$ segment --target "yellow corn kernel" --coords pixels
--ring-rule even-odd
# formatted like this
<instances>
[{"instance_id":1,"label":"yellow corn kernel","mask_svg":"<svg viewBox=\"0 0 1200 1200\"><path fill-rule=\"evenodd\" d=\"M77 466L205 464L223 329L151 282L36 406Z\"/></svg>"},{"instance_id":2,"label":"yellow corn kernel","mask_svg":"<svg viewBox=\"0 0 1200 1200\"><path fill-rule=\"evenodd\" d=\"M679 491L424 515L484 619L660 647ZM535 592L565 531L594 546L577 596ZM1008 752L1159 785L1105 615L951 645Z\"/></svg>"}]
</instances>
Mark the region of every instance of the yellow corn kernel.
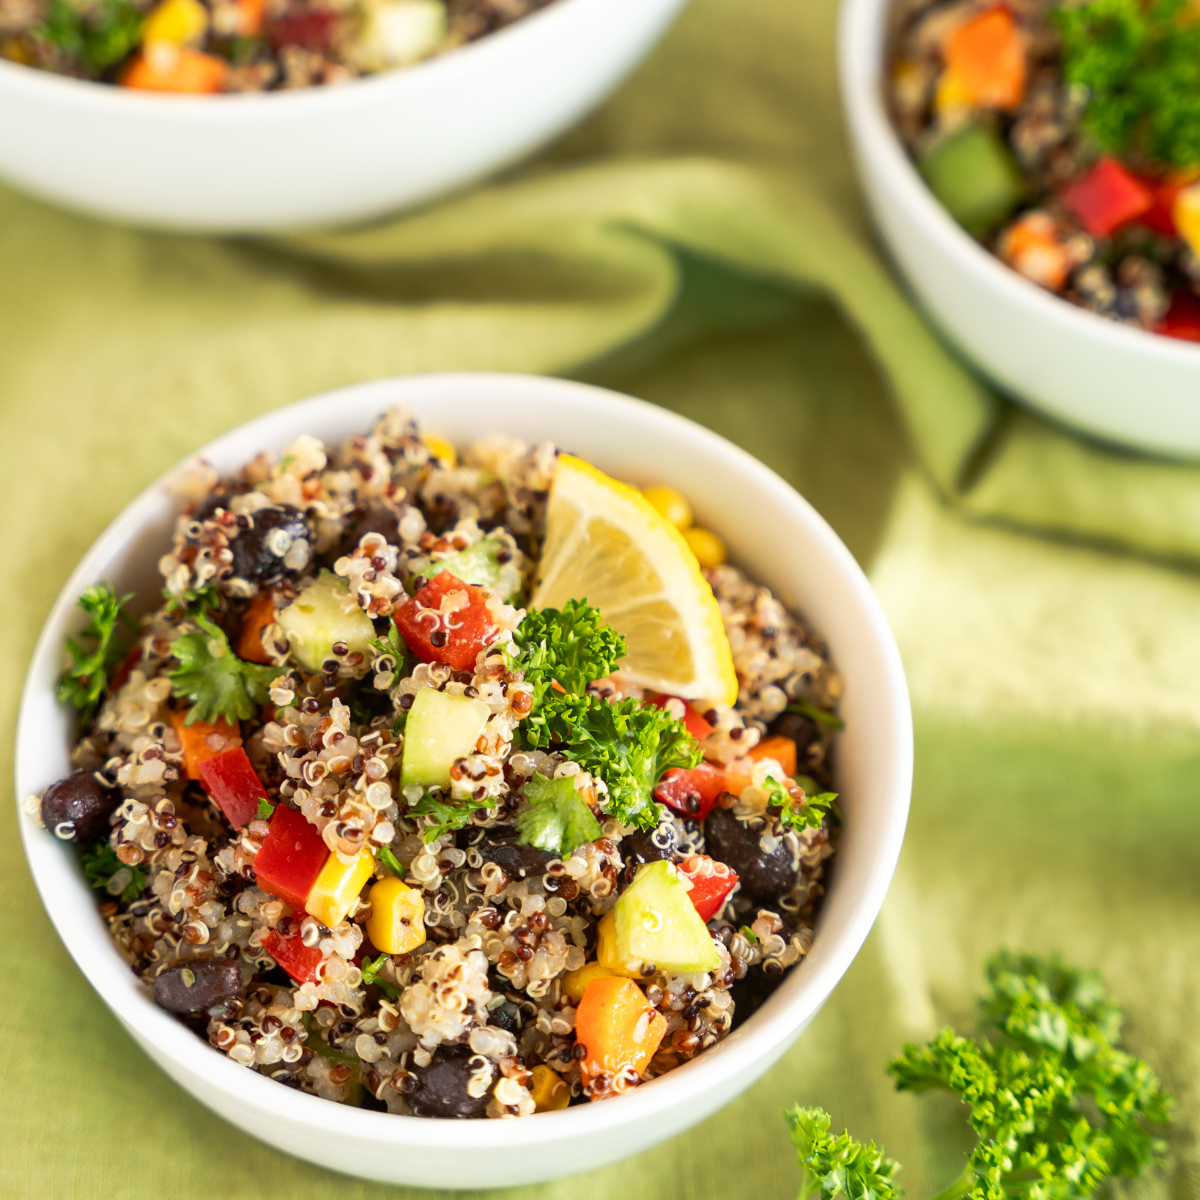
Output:
<instances>
[{"instance_id":1,"label":"yellow corn kernel","mask_svg":"<svg viewBox=\"0 0 1200 1200\"><path fill-rule=\"evenodd\" d=\"M653 508L671 524L682 530L691 526L693 517L689 503L681 493L668 485L653 485L642 489L642 495Z\"/></svg>"},{"instance_id":2,"label":"yellow corn kernel","mask_svg":"<svg viewBox=\"0 0 1200 1200\"><path fill-rule=\"evenodd\" d=\"M975 104L976 98L967 90L956 73L947 68L943 70L938 79L935 92L934 106L938 114L943 116L969 109Z\"/></svg>"},{"instance_id":3,"label":"yellow corn kernel","mask_svg":"<svg viewBox=\"0 0 1200 1200\"><path fill-rule=\"evenodd\" d=\"M534 1067L531 1072L532 1077L529 1090L536 1106L535 1111L539 1113L558 1110L567 1107L571 1097L570 1088L553 1069L543 1064Z\"/></svg>"},{"instance_id":4,"label":"yellow corn kernel","mask_svg":"<svg viewBox=\"0 0 1200 1200\"><path fill-rule=\"evenodd\" d=\"M635 979L641 979L640 969L630 967L618 957L616 946L616 926L615 913L610 910L599 922L597 933L597 965L602 967L611 975ZM593 979L602 976L594 975ZM586 965L582 970L588 970Z\"/></svg>"},{"instance_id":5,"label":"yellow corn kernel","mask_svg":"<svg viewBox=\"0 0 1200 1200\"><path fill-rule=\"evenodd\" d=\"M143 43L165 43L200 45L208 28L208 13L204 5L197 0L163 0L147 18L142 35Z\"/></svg>"},{"instance_id":6,"label":"yellow corn kernel","mask_svg":"<svg viewBox=\"0 0 1200 1200\"><path fill-rule=\"evenodd\" d=\"M387 877L376 882L371 889L369 896L371 911L366 923L366 930L371 941L379 949L389 954L406 954L417 948L426 940L424 921L424 901L420 891L409 886L396 877Z\"/></svg>"},{"instance_id":7,"label":"yellow corn kernel","mask_svg":"<svg viewBox=\"0 0 1200 1200\"><path fill-rule=\"evenodd\" d=\"M580 968L566 973L562 979L562 993L574 1006L578 1006L589 983L598 978L612 977L616 972L598 962L590 962Z\"/></svg>"},{"instance_id":8,"label":"yellow corn kernel","mask_svg":"<svg viewBox=\"0 0 1200 1200\"><path fill-rule=\"evenodd\" d=\"M453 445L446 439L434 434L426 434L421 437L421 441L435 458L441 459L447 467L454 468L458 463L457 453Z\"/></svg>"},{"instance_id":9,"label":"yellow corn kernel","mask_svg":"<svg viewBox=\"0 0 1200 1200\"><path fill-rule=\"evenodd\" d=\"M727 560L727 551L724 542L715 534L708 530L696 527L681 530L682 535L696 557L701 568L706 570L715 568Z\"/></svg>"},{"instance_id":10,"label":"yellow corn kernel","mask_svg":"<svg viewBox=\"0 0 1200 1200\"><path fill-rule=\"evenodd\" d=\"M1175 198L1172 209L1174 223L1180 235L1187 243L1194 253L1200 253L1200 181L1182 189Z\"/></svg>"},{"instance_id":11,"label":"yellow corn kernel","mask_svg":"<svg viewBox=\"0 0 1200 1200\"><path fill-rule=\"evenodd\" d=\"M349 863L343 863L336 853L331 853L310 892L305 904L306 911L332 930L344 920L374 869L374 858L370 851L364 850Z\"/></svg>"}]
</instances>

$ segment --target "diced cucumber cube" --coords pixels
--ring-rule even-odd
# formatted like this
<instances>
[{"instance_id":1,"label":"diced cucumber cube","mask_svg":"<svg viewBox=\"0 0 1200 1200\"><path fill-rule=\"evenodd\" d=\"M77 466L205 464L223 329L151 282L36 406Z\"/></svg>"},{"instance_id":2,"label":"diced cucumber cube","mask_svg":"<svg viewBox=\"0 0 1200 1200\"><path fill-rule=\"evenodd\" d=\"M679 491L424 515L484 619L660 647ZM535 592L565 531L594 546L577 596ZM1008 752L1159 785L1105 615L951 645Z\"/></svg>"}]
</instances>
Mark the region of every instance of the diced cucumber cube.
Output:
<instances>
[{"instance_id":1,"label":"diced cucumber cube","mask_svg":"<svg viewBox=\"0 0 1200 1200\"><path fill-rule=\"evenodd\" d=\"M289 641L293 655L302 668L313 673L320 672L325 661L334 657L333 646L339 642L345 644L348 652L363 653L362 673L370 666L370 642L376 636L371 620L357 605L351 596L347 581L324 569L297 597L295 601L279 612L278 621Z\"/></svg>"},{"instance_id":2,"label":"diced cucumber cube","mask_svg":"<svg viewBox=\"0 0 1200 1200\"><path fill-rule=\"evenodd\" d=\"M401 787L412 786L450 788L450 767L457 759L472 753L490 715L490 708L483 701L460 695L449 695L427 687L417 693L405 723L401 779Z\"/></svg>"},{"instance_id":3,"label":"diced cucumber cube","mask_svg":"<svg viewBox=\"0 0 1200 1200\"><path fill-rule=\"evenodd\" d=\"M511 541L502 531L494 530L470 546L450 557L435 559L424 555L406 560L405 564L410 580L420 576L431 578L441 571L446 571L464 582L493 589L507 602L517 598L522 590L524 581L519 552L512 546Z\"/></svg>"},{"instance_id":4,"label":"diced cucumber cube","mask_svg":"<svg viewBox=\"0 0 1200 1200\"><path fill-rule=\"evenodd\" d=\"M1024 186L1017 164L998 132L992 126L977 124L951 133L933 143L917 164L932 192L956 221L973 234L984 234L1001 222L1022 198Z\"/></svg>"},{"instance_id":5,"label":"diced cucumber cube","mask_svg":"<svg viewBox=\"0 0 1200 1200\"><path fill-rule=\"evenodd\" d=\"M661 859L642 867L615 906L616 955L624 963L653 963L657 969L683 973L710 972L719 966L720 958L709 931L689 898L684 876L671 864Z\"/></svg>"}]
</instances>

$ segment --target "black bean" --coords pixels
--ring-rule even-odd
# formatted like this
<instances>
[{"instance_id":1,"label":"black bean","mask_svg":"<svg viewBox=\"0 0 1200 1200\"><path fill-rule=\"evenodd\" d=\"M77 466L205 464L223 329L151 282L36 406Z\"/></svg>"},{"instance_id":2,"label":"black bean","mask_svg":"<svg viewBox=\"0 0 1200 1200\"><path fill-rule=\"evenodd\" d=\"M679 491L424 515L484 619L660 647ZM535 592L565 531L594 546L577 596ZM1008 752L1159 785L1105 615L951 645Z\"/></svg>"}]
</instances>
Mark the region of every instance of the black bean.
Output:
<instances>
[{"instance_id":1,"label":"black bean","mask_svg":"<svg viewBox=\"0 0 1200 1200\"><path fill-rule=\"evenodd\" d=\"M704 823L706 851L714 860L725 863L738 875L742 894L762 903L773 902L790 891L797 881L798 870L787 847L780 840L771 854L764 854L760 844L762 826L747 825L737 819L730 810L716 806L708 815Z\"/></svg>"},{"instance_id":2,"label":"black bean","mask_svg":"<svg viewBox=\"0 0 1200 1200\"><path fill-rule=\"evenodd\" d=\"M242 987L242 972L239 962L230 959L210 957L191 961L169 969L158 976L154 984L154 998L160 1006L177 1013L198 1013L215 1006L225 1004L240 994Z\"/></svg>"},{"instance_id":3,"label":"black bean","mask_svg":"<svg viewBox=\"0 0 1200 1200\"><path fill-rule=\"evenodd\" d=\"M543 874L548 863L556 856L552 853L518 843L516 827L511 825L499 825L486 830L483 838L475 845L485 862L493 862L512 878Z\"/></svg>"},{"instance_id":4,"label":"black bean","mask_svg":"<svg viewBox=\"0 0 1200 1200\"><path fill-rule=\"evenodd\" d=\"M500 1028L514 1034L519 1034L522 1026L520 1010L514 1005L506 1003L489 1013L488 1022L491 1026Z\"/></svg>"},{"instance_id":5,"label":"black bean","mask_svg":"<svg viewBox=\"0 0 1200 1200\"><path fill-rule=\"evenodd\" d=\"M253 515L253 528L239 532L230 542L230 549L233 555L233 571L235 576L254 582L265 582L285 574L296 575L295 571L285 570L283 560L294 541L301 539L311 542L311 533L305 517L295 508L289 505L259 509ZM286 539L275 532L281 530L287 534Z\"/></svg>"},{"instance_id":6,"label":"black bean","mask_svg":"<svg viewBox=\"0 0 1200 1200\"><path fill-rule=\"evenodd\" d=\"M661 860L676 861L678 838L674 824L667 818L654 831L638 830L623 839L620 846L621 854L627 864L640 864Z\"/></svg>"},{"instance_id":7,"label":"black bean","mask_svg":"<svg viewBox=\"0 0 1200 1200\"><path fill-rule=\"evenodd\" d=\"M785 712L776 717L769 727L768 733L773 736L781 736L792 739L796 744L800 759L803 760L803 750L819 738L817 727L811 719L799 713Z\"/></svg>"},{"instance_id":8,"label":"black bean","mask_svg":"<svg viewBox=\"0 0 1200 1200\"><path fill-rule=\"evenodd\" d=\"M411 1108L417 1116L463 1119L483 1116L496 1080L497 1068L490 1060L477 1056L466 1046L443 1046L436 1050L428 1067L412 1067L418 1086L406 1097ZM491 1070L491 1081L481 1096L472 1096L468 1091L468 1084L478 1068L484 1064Z\"/></svg>"},{"instance_id":9,"label":"black bean","mask_svg":"<svg viewBox=\"0 0 1200 1200\"><path fill-rule=\"evenodd\" d=\"M41 807L42 820L47 829L68 841L85 842L97 840L108 832L108 818L120 802L119 794L101 785L90 772L79 771L52 785L44 794Z\"/></svg>"}]
</instances>

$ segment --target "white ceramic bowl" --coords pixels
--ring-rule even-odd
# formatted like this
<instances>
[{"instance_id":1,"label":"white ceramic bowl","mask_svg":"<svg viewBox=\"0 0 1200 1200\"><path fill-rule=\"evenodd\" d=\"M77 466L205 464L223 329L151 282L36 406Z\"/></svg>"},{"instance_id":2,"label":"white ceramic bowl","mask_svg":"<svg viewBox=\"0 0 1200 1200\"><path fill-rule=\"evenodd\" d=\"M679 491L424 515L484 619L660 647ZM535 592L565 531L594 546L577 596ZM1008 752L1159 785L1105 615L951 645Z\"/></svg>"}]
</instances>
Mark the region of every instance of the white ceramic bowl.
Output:
<instances>
[{"instance_id":1,"label":"white ceramic bowl","mask_svg":"<svg viewBox=\"0 0 1200 1200\"><path fill-rule=\"evenodd\" d=\"M1106 440L1174 456L1200 456L1200 346L1117 324L1076 307L1031 283L986 252L947 215L916 171L885 112L883 89L887 12L892 0L842 0L839 33L839 78L858 170L874 221L890 253L919 300L949 341L1004 391L1053 418Z\"/></svg>"},{"instance_id":2,"label":"white ceramic bowl","mask_svg":"<svg viewBox=\"0 0 1200 1200\"><path fill-rule=\"evenodd\" d=\"M312 398L249 422L198 451L221 471L233 471L264 448L277 451L304 431L333 443L370 427L382 410L401 401L428 428L461 443L498 430L532 441L549 438L632 482L669 482L691 498L699 520L725 537L740 565L805 614L826 638L846 686L836 771L846 822L812 952L747 1024L698 1059L617 1099L514 1121L451 1121L399 1117L341 1106L287 1089L230 1061L155 1005L112 944L93 897L68 849L22 813L21 826L27 856L44 904L75 962L136 1041L167 1073L213 1111L271 1145L329 1168L369 1178L426 1186L474 1187L522 1184L586 1170L641 1151L714 1112L768 1069L811 1021L857 953L881 906L900 850L908 811L912 761L911 720L902 665L886 620L866 579L843 544L810 505L763 465L711 432L649 404L580 384L524 376L463 374L415 377L364 384ZM128 506L91 549L64 588L35 651L24 691L17 738L17 796L33 794L67 773L73 721L53 697L64 633L76 625L74 600L89 583L109 579L119 588L157 595L156 559L168 542L177 504L166 491L171 472Z\"/></svg>"},{"instance_id":3,"label":"white ceramic bowl","mask_svg":"<svg viewBox=\"0 0 1200 1200\"><path fill-rule=\"evenodd\" d=\"M47 199L119 220L191 231L247 232L358 221L427 201L519 159L566 128L600 100L653 45L685 0L559 0L545 9L440 58L339 86L247 95L195 96L158 95L68 79L0 60L0 176Z\"/></svg>"}]
</instances>

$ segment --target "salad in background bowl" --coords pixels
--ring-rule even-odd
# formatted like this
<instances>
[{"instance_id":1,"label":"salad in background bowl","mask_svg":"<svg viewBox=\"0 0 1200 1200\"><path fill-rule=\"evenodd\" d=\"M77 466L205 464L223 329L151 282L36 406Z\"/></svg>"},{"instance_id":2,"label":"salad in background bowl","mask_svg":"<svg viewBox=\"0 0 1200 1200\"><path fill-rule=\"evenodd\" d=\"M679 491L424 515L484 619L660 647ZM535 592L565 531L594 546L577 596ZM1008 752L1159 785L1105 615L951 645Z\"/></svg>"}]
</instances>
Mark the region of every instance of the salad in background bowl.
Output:
<instances>
[{"instance_id":1,"label":"salad in background bowl","mask_svg":"<svg viewBox=\"0 0 1200 1200\"><path fill-rule=\"evenodd\" d=\"M448 376L367 385L291 407L219 439L172 481L197 490L189 514L162 484L133 504L79 567L42 639L22 708L18 760L27 853L52 917L86 975L147 1051L200 1098L246 1130L315 1161L371 1177L454 1186L545 1178L635 1152L708 1113L767 1068L810 1019L865 937L893 868L907 806L910 736L899 661L865 580L825 525L773 475L713 435L648 406L577 385L516 377ZM155 562L169 587L166 604L149 612L80 743L55 695L62 643L84 583L112 580L106 612L129 590L154 595ZM628 479L674 488L643 496L573 457L535 449L527 488L508 467L430 468L430 450L405 426L378 430L396 456L353 432L401 402L461 447L493 427L536 443L563 442ZM716 566L705 584L688 541L710 551L719 542L821 631L830 653L733 568ZM111 851L118 865L88 858L121 954L65 841L78 838ZM835 782L844 826L826 879L829 798L819 780ZM677 529L679 493L694 501L699 537ZM91 687L96 660L77 661L65 687ZM326 475L312 436L347 449ZM412 511L398 496L426 476L435 482ZM844 679L843 730L833 742L831 705ZM734 999L755 958L766 985ZM530 1116L515 1120L417 1120L417 1116ZM715 797L691 774L705 770L723 779ZM112 799L55 794L89 783ZM462 649L475 669L440 661ZM811 857L790 840L816 836ZM574 594L585 584L600 614Z\"/></svg>"},{"instance_id":2,"label":"salad in background bowl","mask_svg":"<svg viewBox=\"0 0 1200 1200\"><path fill-rule=\"evenodd\" d=\"M898 267L947 339L1008 394L1060 421L1110 441L1176 457L1200 455L1200 414L1193 400L1200 376L1198 280L1200 276L1200 118L1200 33L1175 0L1090 0L1078 5L1029 0L935 4L925 0L845 0L839 21L839 71L857 165L873 219Z\"/></svg>"}]
</instances>

